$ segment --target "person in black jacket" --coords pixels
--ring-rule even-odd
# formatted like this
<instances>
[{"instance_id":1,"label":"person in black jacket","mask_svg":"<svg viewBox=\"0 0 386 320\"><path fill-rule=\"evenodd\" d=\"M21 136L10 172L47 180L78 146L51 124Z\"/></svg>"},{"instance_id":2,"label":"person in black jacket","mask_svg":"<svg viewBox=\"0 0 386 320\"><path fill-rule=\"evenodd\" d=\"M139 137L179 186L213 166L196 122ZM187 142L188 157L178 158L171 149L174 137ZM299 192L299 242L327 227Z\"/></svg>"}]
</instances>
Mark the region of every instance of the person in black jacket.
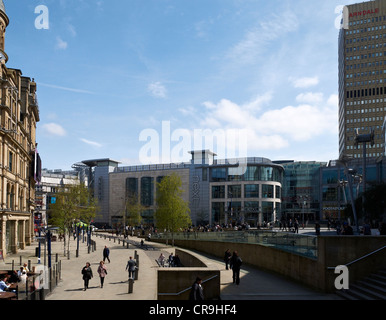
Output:
<instances>
[{"instance_id":1,"label":"person in black jacket","mask_svg":"<svg viewBox=\"0 0 386 320\"><path fill-rule=\"evenodd\" d=\"M195 300L197 301L204 300L203 288L201 287L202 279L198 277L197 277L195 282L193 283L192 288L190 294L190 300Z\"/></svg>"},{"instance_id":2,"label":"person in black jacket","mask_svg":"<svg viewBox=\"0 0 386 320\"><path fill-rule=\"evenodd\" d=\"M240 282L240 270L242 263L242 259L238 256L238 252L236 251L234 251L232 256L230 260L230 266L233 272L233 283L236 283L238 286Z\"/></svg>"},{"instance_id":3,"label":"person in black jacket","mask_svg":"<svg viewBox=\"0 0 386 320\"><path fill-rule=\"evenodd\" d=\"M93 276L92 270L89 262L87 262L85 268L84 266L81 272L83 276L84 284L84 292L88 287L89 281Z\"/></svg>"},{"instance_id":4,"label":"person in black jacket","mask_svg":"<svg viewBox=\"0 0 386 320\"><path fill-rule=\"evenodd\" d=\"M110 252L108 247L106 245L105 248L103 250L103 260L105 263L106 258L110 264L109 254Z\"/></svg>"},{"instance_id":5,"label":"person in black jacket","mask_svg":"<svg viewBox=\"0 0 386 320\"><path fill-rule=\"evenodd\" d=\"M229 270L228 266L230 262L231 254L229 249L227 249L224 255L224 260L226 268L226 270Z\"/></svg>"}]
</instances>

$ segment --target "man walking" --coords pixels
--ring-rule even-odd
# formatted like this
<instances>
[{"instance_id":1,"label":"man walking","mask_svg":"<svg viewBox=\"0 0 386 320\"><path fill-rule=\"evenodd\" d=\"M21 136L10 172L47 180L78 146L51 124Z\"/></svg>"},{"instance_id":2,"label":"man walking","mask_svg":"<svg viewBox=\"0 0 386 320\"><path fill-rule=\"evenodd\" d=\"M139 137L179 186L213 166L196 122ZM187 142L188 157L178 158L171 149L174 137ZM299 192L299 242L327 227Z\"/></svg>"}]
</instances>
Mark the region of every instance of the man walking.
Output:
<instances>
[{"instance_id":1,"label":"man walking","mask_svg":"<svg viewBox=\"0 0 386 320\"><path fill-rule=\"evenodd\" d=\"M110 264L109 253L109 249L106 245L105 248L103 250L103 262L105 262L106 258Z\"/></svg>"},{"instance_id":2,"label":"man walking","mask_svg":"<svg viewBox=\"0 0 386 320\"><path fill-rule=\"evenodd\" d=\"M241 259L238 255L238 251L234 251L230 261L230 266L233 272L233 283L236 283L238 286L240 282L240 269L242 264L242 260Z\"/></svg>"},{"instance_id":3,"label":"man walking","mask_svg":"<svg viewBox=\"0 0 386 320\"><path fill-rule=\"evenodd\" d=\"M133 257L130 257L126 267L126 271L127 269L129 273L129 280L131 277L134 281L136 266L136 262L131 258Z\"/></svg>"}]
</instances>

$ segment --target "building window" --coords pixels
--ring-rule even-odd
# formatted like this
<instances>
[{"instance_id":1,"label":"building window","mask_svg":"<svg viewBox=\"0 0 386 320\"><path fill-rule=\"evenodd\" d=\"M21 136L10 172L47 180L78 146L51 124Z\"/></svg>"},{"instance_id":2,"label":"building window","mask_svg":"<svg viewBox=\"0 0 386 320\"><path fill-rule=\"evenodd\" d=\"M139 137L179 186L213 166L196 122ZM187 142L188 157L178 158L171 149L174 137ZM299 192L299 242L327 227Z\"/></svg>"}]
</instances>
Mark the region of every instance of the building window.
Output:
<instances>
[{"instance_id":1,"label":"building window","mask_svg":"<svg viewBox=\"0 0 386 320\"><path fill-rule=\"evenodd\" d=\"M281 197L281 190L280 186L275 186L275 198L280 199Z\"/></svg>"},{"instance_id":2,"label":"building window","mask_svg":"<svg viewBox=\"0 0 386 320\"><path fill-rule=\"evenodd\" d=\"M265 198L273 198L273 185L262 185L262 197Z\"/></svg>"},{"instance_id":3,"label":"building window","mask_svg":"<svg viewBox=\"0 0 386 320\"><path fill-rule=\"evenodd\" d=\"M211 181L216 182L225 182L226 180L226 168L213 168L211 171Z\"/></svg>"},{"instance_id":4,"label":"building window","mask_svg":"<svg viewBox=\"0 0 386 320\"><path fill-rule=\"evenodd\" d=\"M244 197L247 198L258 198L259 196L259 185L255 184L256 185L244 185Z\"/></svg>"},{"instance_id":5,"label":"building window","mask_svg":"<svg viewBox=\"0 0 386 320\"><path fill-rule=\"evenodd\" d=\"M241 198L241 185L228 185L228 198Z\"/></svg>"},{"instance_id":6,"label":"building window","mask_svg":"<svg viewBox=\"0 0 386 320\"><path fill-rule=\"evenodd\" d=\"M133 198L137 198L138 194L138 179L136 178L127 178L126 181L126 198L129 199Z\"/></svg>"},{"instance_id":7,"label":"building window","mask_svg":"<svg viewBox=\"0 0 386 320\"><path fill-rule=\"evenodd\" d=\"M13 154L10 150L9 155L8 168L10 172L13 172Z\"/></svg>"},{"instance_id":8,"label":"building window","mask_svg":"<svg viewBox=\"0 0 386 320\"><path fill-rule=\"evenodd\" d=\"M154 202L154 193L153 189L154 183L154 178L152 177L142 177L141 180L141 204L145 206L152 206Z\"/></svg>"},{"instance_id":9,"label":"building window","mask_svg":"<svg viewBox=\"0 0 386 320\"><path fill-rule=\"evenodd\" d=\"M215 199L224 199L225 197L225 186L212 186L212 198Z\"/></svg>"}]
</instances>

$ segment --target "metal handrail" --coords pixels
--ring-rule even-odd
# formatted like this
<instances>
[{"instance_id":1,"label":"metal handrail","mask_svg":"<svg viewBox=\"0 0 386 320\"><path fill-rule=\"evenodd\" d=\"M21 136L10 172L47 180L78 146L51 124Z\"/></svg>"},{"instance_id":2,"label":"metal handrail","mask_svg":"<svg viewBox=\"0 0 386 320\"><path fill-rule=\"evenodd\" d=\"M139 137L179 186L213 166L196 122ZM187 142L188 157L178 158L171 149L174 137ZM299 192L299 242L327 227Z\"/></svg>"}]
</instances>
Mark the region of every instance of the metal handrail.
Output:
<instances>
[{"instance_id":1,"label":"metal handrail","mask_svg":"<svg viewBox=\"0 0 386 320\"><path fill-rule=\"evenodd\" d=\"M191 287L189 287L177 293L158 293L158 295L168 295L177 296L181 294L190 290L191 290ZM217 275L215 275L208 279L202 281L202 283L205 283L219 276Z\"/></svg>"},{"instance_id":2,"label":"metal handrail","mask_svg":"<svg viewBox=\"0 0 386 320\"><path fill-rule=\"evenodd\" d=\"M349 266L368 257L376 253L385 249L386 249L386 246L384 246L380 248L361 257L346 264L343 266ZM336 268L337 267L327 267L328 270L332 270Z\"/></svg>"}]
</instances>

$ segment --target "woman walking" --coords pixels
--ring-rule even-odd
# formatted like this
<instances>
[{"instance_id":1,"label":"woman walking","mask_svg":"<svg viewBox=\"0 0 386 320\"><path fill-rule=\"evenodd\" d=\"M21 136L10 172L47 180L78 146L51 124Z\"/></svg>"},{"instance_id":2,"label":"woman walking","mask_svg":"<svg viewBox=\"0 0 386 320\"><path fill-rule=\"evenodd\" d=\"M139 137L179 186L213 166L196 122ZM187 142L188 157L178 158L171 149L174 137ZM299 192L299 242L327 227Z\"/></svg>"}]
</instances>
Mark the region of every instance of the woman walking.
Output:
<instances>
[{"instance_id":1,"label":"woman walking","mask_svg":"<svg viewBox=\"0 0 386 320\"><path fill-rule=\"evenodd\" d=\"M92 270L89 262L87 262L85 268L84 266L81 272L83 276L84 284L84 289L83 289L85 292L88 287L89 281L93 276Z\"/></svg>"},{"instance_id":2,"label":"woman walking","mask_svg":"<svg viewBox=\"0 0 386 320\"><path fill-rule=\"evenodd\" d=\"M100 264L97 271L99 275L100 279L101 288L103 288L104 281L105 277L107 274L107 269L103 261L100 261Z\"/></svg>"}]
</instances>

